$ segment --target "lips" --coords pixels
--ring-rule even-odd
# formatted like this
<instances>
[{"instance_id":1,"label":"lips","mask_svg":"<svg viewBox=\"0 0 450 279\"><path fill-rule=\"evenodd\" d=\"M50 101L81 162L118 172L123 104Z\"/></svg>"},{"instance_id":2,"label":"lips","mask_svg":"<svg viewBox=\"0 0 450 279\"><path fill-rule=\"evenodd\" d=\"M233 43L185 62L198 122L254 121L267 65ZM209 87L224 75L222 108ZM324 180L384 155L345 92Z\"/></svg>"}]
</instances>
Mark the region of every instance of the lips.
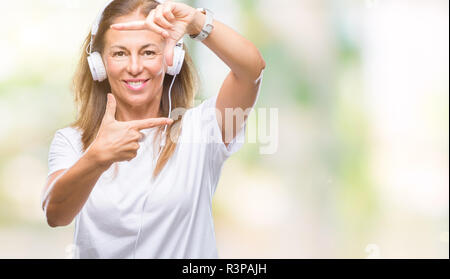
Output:
<instances>
[{"instance_id":1,"label":"lips","mask_svg":"<svg viewBox=\"0 0 450 279\"><path fill-rule=\"evenodd\" d=\"M123 83L124 81L126 87L134 91L140 90L146 86L149 80L150 79L129 79L127 80L123 80Z\"/></svg>"}]
</instances>

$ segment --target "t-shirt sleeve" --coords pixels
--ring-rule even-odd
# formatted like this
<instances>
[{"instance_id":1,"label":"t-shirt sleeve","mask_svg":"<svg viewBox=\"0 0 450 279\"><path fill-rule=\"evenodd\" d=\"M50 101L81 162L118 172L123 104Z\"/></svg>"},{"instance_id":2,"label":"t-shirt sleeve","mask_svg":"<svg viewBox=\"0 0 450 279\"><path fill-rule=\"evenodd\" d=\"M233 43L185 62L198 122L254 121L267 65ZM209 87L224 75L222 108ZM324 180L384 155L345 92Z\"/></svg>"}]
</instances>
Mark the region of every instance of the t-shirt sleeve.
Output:
<instances>
[{"instance_id":1,"label":"t-shirt sleeve","mask_svg":"<svg viewBox=\"0 0 450 279\"><path fill-rule=\"evenodd\" d=\"M217 94L207 99L201 104L199 108L199 112L201 116L202 128L207 135L207 139L209 146L210 157L212 165L220 165L226 161L230 156L236 152L241 149L244 144L245 140L245 132L247 124L246 120L231 142L226 146L222 139L222 132L219 126L218 121L216 114L216 106Z\"/></svg>"},{"instance_id":2,"label":"t-shirt sleeve","mask_svg":"<svg viewBox=\"0 0 450 279\"><path fill-rule=\"evenodd\" d=\"M73 146L68 139L61 130L57 130L55 134L53 139L50 145L48 159L48 175L49 175L58 170L70 168L78 159L77 153Z\"/></svg>"}]
</instances>

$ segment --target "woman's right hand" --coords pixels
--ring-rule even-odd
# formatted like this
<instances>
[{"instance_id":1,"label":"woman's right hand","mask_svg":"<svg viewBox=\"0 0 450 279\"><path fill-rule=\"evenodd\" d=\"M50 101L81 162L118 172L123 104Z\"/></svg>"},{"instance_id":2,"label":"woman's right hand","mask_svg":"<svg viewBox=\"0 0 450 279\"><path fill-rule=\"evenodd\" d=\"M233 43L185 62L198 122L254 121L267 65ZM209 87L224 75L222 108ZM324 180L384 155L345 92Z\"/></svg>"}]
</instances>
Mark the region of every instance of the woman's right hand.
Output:
<instances>
[{"instance_id":1,"label":"woman's right hand","mask_svg":"<svg viewBox=\"0 0 450 279\"><path fill-rule=\"evenodd\" d=\"M89 148L90 152L92 152L98 160L99 164L108 167L115 162L125 161L129 161L135 157L140 146L139 142L145 135L139 130L165 125L169 125L173 123L173 120L169 118L151 118L139 120L127 121L118 121L115 119L116 107L116 101L113 94L109 93L107 95L107 103L105 113L97 135Z\"/></svg>"}]
</instances>

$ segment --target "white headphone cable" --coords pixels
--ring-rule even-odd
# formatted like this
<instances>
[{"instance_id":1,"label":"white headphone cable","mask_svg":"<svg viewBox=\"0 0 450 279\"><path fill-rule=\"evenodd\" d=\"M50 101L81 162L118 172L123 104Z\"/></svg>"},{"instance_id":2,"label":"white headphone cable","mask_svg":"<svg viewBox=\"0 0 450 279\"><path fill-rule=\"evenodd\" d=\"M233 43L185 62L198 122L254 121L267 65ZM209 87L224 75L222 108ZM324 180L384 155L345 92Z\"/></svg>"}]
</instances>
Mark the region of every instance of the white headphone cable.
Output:
<instances>
[{"instance_id":1,"label":"white headphone cable","mask_svg":"<svg viewBox=\"0 0 450 279\"><path fill-rule=\"evenodd\" d=\"M150 195L149 194L153 193L154 190L156 186L156 184L145 196L142 208L140 220L140 224L137 236L136 237L134 248L133 259L135 259L137 246L142 226L142 220L143 218L144 210L147 200ZM165 146L165 136L167 128L167 125L165 125L165 128L163 133L159 150L158 154L155 159L152 160L152 168L154 168L157 161L163 149L160 147ZM168 94L169 100L169 114L168 118L170 118L171 112L171 92L175 79L177 75L175 74L170 85Z\"/></svg>"}]
</instances>

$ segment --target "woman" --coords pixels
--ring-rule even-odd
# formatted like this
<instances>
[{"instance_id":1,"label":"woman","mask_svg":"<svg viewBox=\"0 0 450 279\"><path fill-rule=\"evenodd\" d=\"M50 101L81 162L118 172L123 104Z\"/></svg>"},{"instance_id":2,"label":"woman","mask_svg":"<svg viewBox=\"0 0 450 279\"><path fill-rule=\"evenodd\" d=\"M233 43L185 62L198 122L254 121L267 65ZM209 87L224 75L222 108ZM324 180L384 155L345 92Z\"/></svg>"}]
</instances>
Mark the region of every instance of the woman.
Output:
<instances>
[{"instance_id":1,"label":"woman","mask_svg":"<svg viewBox=\"0 0 450 279\"><path fill-rule=\"evenodd\" d=\"M259 52L253 44L219 21L213 20L210 11L201 11L182 3L170 2L161 3L150 0L115 0L107 4L84 43L89 52L82 55L74 80L75 97L79 110L75 123L56 132L49 151L49 175L43 194L42 205L50 227L65 226L75 220L74 244L79 258L217 258L211 203L224 161L242 146L248 113L241 117L237 114L226 115L226 110L235 109L248 112L256 101L265 63ZM201 41L230 67L230 71L218 93L196 107L191 108L195 90L195 72L188 54L181 61L178 75L171 72L182 48L177 43L186 34ZM181 109L176 119L165 118L170 113ZM104 73L94 67L95 62L104 65ZM98 52L100 61L92 62L94 55L92 51ZM199 131L209 139L198 139Z\"/></svg>"}]
</instances>

